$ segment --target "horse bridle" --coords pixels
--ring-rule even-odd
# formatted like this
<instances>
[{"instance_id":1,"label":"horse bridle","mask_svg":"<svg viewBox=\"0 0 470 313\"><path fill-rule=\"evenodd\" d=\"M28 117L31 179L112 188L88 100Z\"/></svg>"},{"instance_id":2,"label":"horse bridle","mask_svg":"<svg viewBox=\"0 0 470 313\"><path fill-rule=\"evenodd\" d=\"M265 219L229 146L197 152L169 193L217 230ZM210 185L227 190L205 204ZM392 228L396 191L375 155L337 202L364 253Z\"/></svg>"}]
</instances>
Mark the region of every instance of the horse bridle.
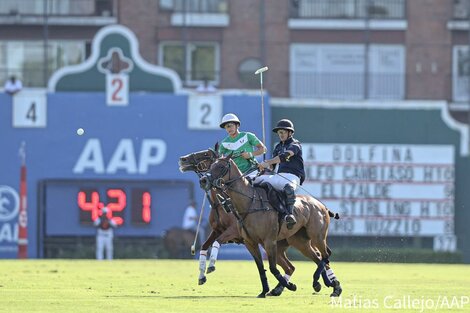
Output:
<instances>
[{"instance_id":1,"label":"horse bridle","mask_svg":"<svg viewBox=\"0 0 470 313\"><path fill-rule=\"evenodd\" d=\"M203 176L206 176L209 181L210 185L210 186L223 192L226 194L227 189L231 189L230 185L236 181L243 178L246 175L241 175L231 179L230 176L230 170L232 166L232 162L233 162L230 158L229 160L223 159L219 159L219 161L223 161L227 163L226 164L217 178L212 177L212 173L207 173ZM229 176L227 181L222 178L227 174L227 171ZM251 198L251 197L246 195L242 193L243 195L248 197Z\"/></svg>"},{"instance_id":2,"label":"horse bridle","mask_svg":"<svg viewBox=\"0 0 470 313\"><path fill-rule=\"evenodd\" d=\"M226 164L217 178L212 177L212 173L206 173L206 176L210 177L209 180L211 186L215 188L220 190L225 191L226 188L222 188L225 186L229 187L229 184L233 182L230 178L230 174L231 164L230 160L224 160L220 159L219 161L223 161L227 163ZM229 175L228 180L226 181L222 178L228 173Z\"/></svg>"},{"instance_id":3,"label":"horse bridle","mask_svg":"<svg viewBox=\"0 0 470 313\"><path fill-rule=\"evenodd\" d=\"M210 167L210 165L206 165L207 161L211 161L211 165L213 163L216 158L216 153L212 149L208 149L210 155L208 159L204 159L198 162L196 158L196 153L191 153L188 157L193 165L194 163L196 168L196 173L200 176L204 175L202 174L208 171Z\"/></svg>"}]
</instances>

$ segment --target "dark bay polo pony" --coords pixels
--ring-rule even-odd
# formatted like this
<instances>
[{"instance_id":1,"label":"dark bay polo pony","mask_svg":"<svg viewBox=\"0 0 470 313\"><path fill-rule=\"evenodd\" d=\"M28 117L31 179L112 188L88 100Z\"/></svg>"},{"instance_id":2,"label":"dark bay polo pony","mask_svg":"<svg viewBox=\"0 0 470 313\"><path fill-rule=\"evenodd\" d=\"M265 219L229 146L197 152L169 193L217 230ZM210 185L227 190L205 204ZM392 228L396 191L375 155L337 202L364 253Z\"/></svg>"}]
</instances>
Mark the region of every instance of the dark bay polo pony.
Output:
<instances>
[{"instance_id":1,"label":"dark bay polo pony","mask_svg":"<svg viewBox=\"0 0 470 313\"><path fill-rule=\"evenodd\" d=\"M215 241L221 244L229 242L242 243L243 239L240 234L237 225L237 221L234 215L229 213L224 210L215 195L217 191L211 190L209 194L209 199L212 208L209 214L209 223L211 227L211 233L201 247L201 251L207 251ZM214 163L218 157L217 150L218 146L216 144L215 150L209 149L196 152L183 156L179 158L179 168L181 172L185 172L192 171L197 173L201 177L210 167ZM286 251L289 246L285 239L277 244L278 252L278 263L283 269L286 275L292 276L295 270L294 266L287 257ZM206 254L199 257L200 262L199 266L200 272L198 284L201 285L208 281L205 275L206 269ZM209 267L207 269L207 273L215 272L215 264L216 258L211 254ZM277 296L281 294L284 288L280 285L271 292L270 295ZM318 292L321 288L320 284L316 288Z\"/></svg>"},{"instance_id":2,"label":"dark bay polo pony","mask_svg":"<svg viewBox=\"0 0 470 313\"><path fill-rule=\"evenodd\" d=\"M334 289L332 296L339 296L342 290L339 282L327 265L329 261L330 251L327 245L326 240L331 213L321 202L309 196L298 195L295 205L295 211L297 222L292 229L288 230L284 223L279 225L278 212L269 204L265 190L261 188L254 188L241 173L229 154L229 156L217 159L200 179L200 186L207 191L214 189L229 196L233 202L234 212L238 217L238 228L245 245L253 257L257 265L262 285L262 291L257 297L265 297L269 289L268 283L259 247L260 243L267 253L270 271L276 278L281 286L285 287L292 291L296 291L296 286L292 283L287 281L280 273L276 266L278 247L278 241L287 241L287 244L292 246L317 263L317 269L313 276L314 288L319 285L318 280L326 267L330 272L323 275L326 284Z\"/></svg>"}]
</instances>

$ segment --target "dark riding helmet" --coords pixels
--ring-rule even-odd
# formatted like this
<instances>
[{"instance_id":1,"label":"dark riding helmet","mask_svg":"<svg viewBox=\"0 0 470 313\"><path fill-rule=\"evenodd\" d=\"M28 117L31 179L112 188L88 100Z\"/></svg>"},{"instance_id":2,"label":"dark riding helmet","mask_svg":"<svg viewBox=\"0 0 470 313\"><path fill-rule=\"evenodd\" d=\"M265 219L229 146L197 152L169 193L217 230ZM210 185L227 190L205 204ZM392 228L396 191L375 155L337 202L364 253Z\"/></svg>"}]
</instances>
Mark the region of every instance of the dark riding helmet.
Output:
<instances>
[{"instance_id":1,"label":"dark riding helmet","mask_svg":"<svg viewBox=\"0 0 470 313\"><path fill-rule=\"evenodd\" d=\"M294 132L295 132L293 123L290 120L286 119L282 119L278 121L277 125L272 131L276 133L277 131L281 129L288 130Z\"/></svg>"}]
</instances>

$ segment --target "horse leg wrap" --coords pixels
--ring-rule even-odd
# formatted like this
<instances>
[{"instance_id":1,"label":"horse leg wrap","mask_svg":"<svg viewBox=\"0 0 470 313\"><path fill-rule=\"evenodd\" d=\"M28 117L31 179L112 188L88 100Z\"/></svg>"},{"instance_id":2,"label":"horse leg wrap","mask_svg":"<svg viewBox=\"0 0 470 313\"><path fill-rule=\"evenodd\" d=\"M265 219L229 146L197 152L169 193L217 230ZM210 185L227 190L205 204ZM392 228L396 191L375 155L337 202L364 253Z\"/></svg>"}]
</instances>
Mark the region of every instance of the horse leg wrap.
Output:
<instances>
[{"instance_id":1,"label":"horse leg wrap","mask_svg":"<svg viewBox=\"0 0 470 313\"><path fill-rule=\"evenodd\" d=\"M263 292L261 293L266 294L269 290L269 286L265 270L264 269L261 271L259 271L261 283L262 283Z\"/></svg>"},{"instance_id":2,"label":"horse leg wrap","mask_svg":"<svg viewBox=\"0 0 470 313\"><path fill-rule=\"evenodd\" d=\"M329 269L325 269L327 270L325 271L328 278L331 282L336 281L334 280L338 280L337 279L332 269L330 267Z\"/></svg>"},{"instance_id":3,"label":"horse leg wrap","mask_svg":"<svg viewBox=\"0 0 470 313\"><path fill-rule=\"evenodd\" d=\"M215 263L217 259L220 246L219 242L217 241L216 241L212 244L212 248L211 251L209 267L214 267Z\"/></svg>"},{"instance_id":4,"label":"horse leg wrap","mask_svg":"<svg viewBox=\"0 0 470 313\"><path fill-rule=\"evenodd\" d=\"M200 251L199 262L199 269L200 271L199 278L202 278L206 275L204 275L206 268L207 250L202 250Z\"/></svg>"},{"instance_id":5,"label":"horse leg wrap","mask_svg":"<svg viewBox=\"0 0 470 313\"><path fill-rule=\"evenodd\" d=\"M291 277L290 275L286 274L285 273L284 277L287 282L289 282L289 281Z\"/></svg>"},{"instance_id":6,"label":"horse leg wrap","mask_svg":"<svg viewBox=\"0 0 470 313\"><path fill-rule=\"evenodd\" d=\"M292 283L287 281L285 277L284 278L276 268L277 273L273 273L276 278L279 282L279 284L291 291L295 291L297 290L297 286L296 285Z\"/></svg>"},{"instance_id":7,"label":"horse leg wrap","mask_svg":"<svg viewBox=\"0 0 470 313\"><path fill-rule=\"evenodd\" d=\"M324 269L326 270L322 271L321 275L323 279L324 283L327 287L333 287L333 285L332 281L329 277L328 275L328 271L331 271L331 269L329 270Z\"/></svg>"},{"instance_id":8,"label":"horse leg wrap","mask_svg":"<svg viewBox=\"0 0 470 313\"><path fill-rule=\"evenodd\" d=\"M278 270L277 274L275 274L273 273L276 278L282 286L287 287L288 287L288 283L285 278L281 275L279 271Z\"/></svg>"},{"instance_id":9,"label":"horse leg wrap","mask_svg":"<svg viewBox=\"0 0 470 313\"><path fill-rule=\"evenodd\" d=\"M325 267L325 262L323 259L318 265L318 266L315 272L314 273L313 277L314 283L318 281L320 277L320 276L323 271Z\"/></svg>"}]
</instances>

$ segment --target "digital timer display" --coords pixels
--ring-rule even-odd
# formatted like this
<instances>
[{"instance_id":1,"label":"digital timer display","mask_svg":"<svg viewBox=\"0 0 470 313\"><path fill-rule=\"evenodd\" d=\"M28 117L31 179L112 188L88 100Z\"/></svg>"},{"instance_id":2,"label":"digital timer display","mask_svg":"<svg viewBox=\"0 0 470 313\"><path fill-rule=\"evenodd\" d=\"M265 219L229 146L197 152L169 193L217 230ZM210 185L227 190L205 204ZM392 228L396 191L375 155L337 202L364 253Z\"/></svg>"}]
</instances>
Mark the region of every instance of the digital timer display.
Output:
<instances>
[{"instance_id":1,"label":"digital timer display","mask_svg":"<svg viewBox=\"0 0 470 313\"><path fill-rule=\"evenodd\" d=\"M118 236L161 236L165 230L175 226L181 227L184 211L193 195L194 187L192 181L157 181L135 180L45 180L40 183L39 187L41 216L43 220L40 224L46 236L73 236L94 235L96 230L92 222L102 214L101 210L105 205L108 209L107 217L115 221L118 226L114 234Z\"/></svg>"},{"instance_id":2,"label":"digital timer display","mask_svg":"<svg viewBox=\"0 0 470 313\"><path fill-rule=\"evenodd\" d=\"M81 211L80 214L80 223L91 223L98 218L101 210L105 206L109 209L107 213L107 217L114 220L118 226L124 224L124 211L129 205L131 212L131 223L136 224L149 224L152 218L151 209L152 197L149 191L145 189L130 189L130 204L128 204L128 199L129 197L124 189L115 188L105 189L106 202L103 202L104 200L97 189L83 189L78 191L77 204Z\"/></svg>"}]
</instances>

